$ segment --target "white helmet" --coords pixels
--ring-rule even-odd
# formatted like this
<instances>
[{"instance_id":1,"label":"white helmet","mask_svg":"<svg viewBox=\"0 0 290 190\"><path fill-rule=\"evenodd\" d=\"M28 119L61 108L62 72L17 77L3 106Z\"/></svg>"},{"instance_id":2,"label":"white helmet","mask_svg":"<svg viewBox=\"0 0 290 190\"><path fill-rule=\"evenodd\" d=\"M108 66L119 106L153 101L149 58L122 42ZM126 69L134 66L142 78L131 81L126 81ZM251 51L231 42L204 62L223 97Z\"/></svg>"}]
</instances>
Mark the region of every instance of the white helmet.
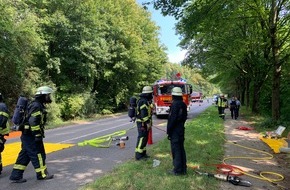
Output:
<instances>
[{"instance_id":1,"label":"white helmet","mask_svg":"<svg viewBox=\"0 0 290 190\"><path fill-rule=\"evenodd\" d=\"M172 95L177 96L182 96L182 89L179 87L174 87L172 90Z\"/></svg>"},{"instance_id":2,"label":"white helmet","mask_svg":"<svg viewBox=\"0 0 290 190\"><path fill-rule=\"evenodd\" d=\"M53 91L52 88L51 88L47 86L42 86L38 88L37 87L36 95L46 94L50 94L54 92Z\"/></svg>"},{"instance_id":3,"label":"white helmet","mask_svg":"<svg viewBox=\"0 0 290 190\"><path fill-rule=\"evenodd\" d=\"M145 86L144 88L143 86L142 93L152 93L153 91L151 86Z\"/></svg>"}]
</instances>

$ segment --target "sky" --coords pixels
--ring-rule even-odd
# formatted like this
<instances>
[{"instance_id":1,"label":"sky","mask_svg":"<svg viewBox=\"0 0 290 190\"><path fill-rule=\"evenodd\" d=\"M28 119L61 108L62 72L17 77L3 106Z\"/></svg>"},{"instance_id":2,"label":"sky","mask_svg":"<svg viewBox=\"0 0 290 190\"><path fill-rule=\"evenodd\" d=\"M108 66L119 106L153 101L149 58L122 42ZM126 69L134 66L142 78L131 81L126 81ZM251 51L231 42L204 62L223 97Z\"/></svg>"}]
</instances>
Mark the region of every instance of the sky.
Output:
<instances>
[{"instance_id":1,"label":"sky","mask_svg":"<svg viewBox=\"0 0 290 190\"><path fill-rule=\"evenodd\" d=\"M159 32L160 34L159 36L160 42L166 46L168 50L166 51L169 61L173 63L178 63L183 60L186 52L185 50L180 50L182 49L176 45L180 42L179 37L181 37L177 35L176 36L174 26L175 28L175 24L177 21L173 18L175 17L168 16L164 17L160 12L159 10L154 10L151 4L149 7L148 5L148 11L151 12L152 16L151 20L157 24L160 28ZM137 0L137 3L141 5L143 1L144 2L149 1L147 0Z\"/></svg>"}]
</instances>

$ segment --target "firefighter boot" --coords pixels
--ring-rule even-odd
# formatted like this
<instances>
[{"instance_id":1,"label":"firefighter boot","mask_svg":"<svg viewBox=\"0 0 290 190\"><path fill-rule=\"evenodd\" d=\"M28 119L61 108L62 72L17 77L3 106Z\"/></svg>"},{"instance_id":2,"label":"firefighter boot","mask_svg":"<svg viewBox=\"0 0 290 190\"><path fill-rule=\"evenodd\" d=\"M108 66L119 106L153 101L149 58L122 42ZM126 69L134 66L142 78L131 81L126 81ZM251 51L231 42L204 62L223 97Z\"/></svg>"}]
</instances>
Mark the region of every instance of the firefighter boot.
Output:
<instances>
[{"instance_id":1,"label":"firefighter boot","mask_svg":"<svg viewBox=\"0 0 290 190\"><path fill-rule=\"evenodd\" d=\"M49 173L46 169L45 171L45 176L42 176L41 173L37 173L37 179L40 180L48 180L53 179L54 175L53 174L49 174Z\"/></svg>"}]
</instances>

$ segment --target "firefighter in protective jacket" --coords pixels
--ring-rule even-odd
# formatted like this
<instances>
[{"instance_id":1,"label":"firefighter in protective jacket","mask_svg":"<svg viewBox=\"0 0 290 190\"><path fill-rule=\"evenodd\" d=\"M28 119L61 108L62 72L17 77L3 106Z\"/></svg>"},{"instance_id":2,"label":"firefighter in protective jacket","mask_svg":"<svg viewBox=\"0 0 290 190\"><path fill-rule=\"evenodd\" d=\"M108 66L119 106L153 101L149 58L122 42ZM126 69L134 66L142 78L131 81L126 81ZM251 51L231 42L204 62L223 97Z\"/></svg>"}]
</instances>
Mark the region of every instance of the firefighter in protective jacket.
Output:
<instances>
[{"instance_id":1,"label":"firefighter in protective jacket","mask_svg":"<svg viewBox=\"0 0 290 190\"><path fill-rule=\"evenodd\" d=\"M151 86L145 86L141 92L139 101L137 103L137 124L138 134L136 147L135 152L135 159L138 160L149 158L149 157L146 153L146 147L148 139L149 130L151 129L152 125L152 119L151 108L150 103L153 97L152 94L153 91Z\"/></svg>"},{"instance_id":2,"label":"firefighter in protective jacket","mask_svg":"<svg viewBox=\"0 0 290 190\"><path fill-rule=\"evenodd\" d=\"M49 86L43 86L38 88L33 101L29 104L27 112L26 122L21 136L22 148L14 165L13 170L11 174L10 179L12 183L22 183L27 181L23 178L23 174L30 160L35 170L37 179L40 180L48 180L54 177L48 173L45 160L46 160L46 155L43 142L44 134L44 126L46 122L46 113L47 115L45 104L52 103L50 95L53 91Z\"/></svg>"},{"instance_id":3,"label":"firefighter in protective jacket","mask_svg":"<svg viewBox=\"0 0 290 190\"><path fill-rule=\"evenodd\" d=\"M219 98L218 98L216 103L218 108L219 116L220 118L225 119L225 108L229 107L228 106L228 104L227 100L223 94L221 94Z\"/></svg>"},{"instance_id":4,"label":"firefighter in protective jacket","mask_svg":"<svg viewBox=\"0 0 290 190\"><path fill-rule=\"evenodd\" d=\"M168 118L167 129L167 133L169 141L170 139L172 157L173 159L173 163L174 169L169 171L169 174L178 175L184 175L187 173L186 154L184 146L184 142L185 138L184 137L185 129L184 125L187 119L187 107L185 103L183 102L182 93L182 89L179 87L174 87L172 90L172 97L173 101L170 110Z\"/></svg>"},{"instance_id":5,"label":"firefighter in protective jacket","mask_svg":"<svg viewBox=\"0 0 290 190\"><path fill-rule=\"evenodd\" d=\"M1 173L3 168L2 163L2 157L1 153L4 151L6 139L3 137L9 134L9 128L8 117L9 119L8 109L6 105L3 101L3 97L1 93L0 94L0 175Z\"/></svg>"}]
</instances>

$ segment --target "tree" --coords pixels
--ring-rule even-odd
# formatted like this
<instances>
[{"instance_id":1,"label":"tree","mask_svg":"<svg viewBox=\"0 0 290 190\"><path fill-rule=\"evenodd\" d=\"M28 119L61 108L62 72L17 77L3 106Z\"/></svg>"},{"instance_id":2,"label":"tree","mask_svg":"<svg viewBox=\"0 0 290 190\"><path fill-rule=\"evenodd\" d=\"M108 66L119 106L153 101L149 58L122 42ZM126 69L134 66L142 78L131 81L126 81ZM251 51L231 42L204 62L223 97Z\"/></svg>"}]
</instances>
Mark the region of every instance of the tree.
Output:
<instances>
[{"instance_id":1,"label":"tree","mask_svg":"<svg viewBox=\"0 0 290 190\"><path fill-rule=\"evenodd\" d=\"M38 34L39 28L37 17L33 12L30 12L28 6L22 1L14 1L4 0L0 2L0 9L1 13L0 18L0 65L1 69L0 76L0 91L5 96L7 104L11 105L19 95L19 94L31 91L35 87L30 85L28 89L23 89L28 86L27 83L31 84L30 81L23 80L27 78L26 72L33 67L34 55L38 53L42 46L44 41L39 33Z\"/></svg>"},{"instance_id":2,"label":"tree","mask_svg":"<svg viewBox=\"0 0 290 190\"><path fill-rule=\"evenodd\" d=\"M243 1L239 0L231 1L207 1L203 0L195 1L172 0L172 1L161 0L154 1L155 7L160 9L165 15L169 14L174 16L180 20L177 26L177 30L183 38L181 45L191 51L187 59L195 65L198 64L208 73L213 73L224 74L223 68L234 70L233 64L238 69L239 73L229 75L235 80L245 80L240 84L246 84L248 92L253 94L252 109L255 113L259 111L260 93L266 80L272 79L272 118L277 121L280 117L280 82L282 67L289 59L289 42L289 13L289 2L284 0L260 0L256 1L250 0ZM273 70L272 77L268 77L270 70ZM248 102L250 97L246 96Z\"/></svg>"}]
</instances>

